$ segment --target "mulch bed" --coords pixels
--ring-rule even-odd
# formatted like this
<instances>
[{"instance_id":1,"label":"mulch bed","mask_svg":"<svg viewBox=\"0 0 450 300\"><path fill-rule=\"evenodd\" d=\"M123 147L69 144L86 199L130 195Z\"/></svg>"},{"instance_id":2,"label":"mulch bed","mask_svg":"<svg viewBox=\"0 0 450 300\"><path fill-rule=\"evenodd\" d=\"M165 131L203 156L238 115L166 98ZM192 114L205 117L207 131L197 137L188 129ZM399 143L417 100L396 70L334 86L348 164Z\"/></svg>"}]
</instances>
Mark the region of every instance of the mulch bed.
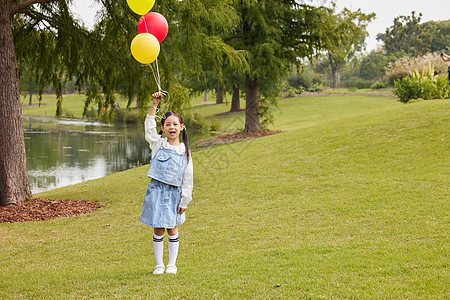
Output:
<instances>
[{"instance_id":1,"label":"mulch bed","mask_svg":"<svg viewBox=\"0 0 450 300\"><path fill-rule=\"evenodd\" d=\"M54 200L38 198L30 201L20 201L17 206L0 207L0 223L26 222L31 221L41 221L63 217L68 217L95 212L100 209L101 205L99 203L80 200Z\"/></svg>"},{"instance_id":2,"label":"mulch bed","mask_svg":"<svg viewBox=\"0 0 450 300\"><path fill-rule=\"evenodd\" d=\"M210 146L223 144L227 144L239 141L253 139L276 134L284 132L285 131L275 131L265 130L267 131L251 132L243 133L245 132L223 135L206 139L201 141L196 144L196 146L201 147L206 147Z\"/></svg>"}]
</instances>

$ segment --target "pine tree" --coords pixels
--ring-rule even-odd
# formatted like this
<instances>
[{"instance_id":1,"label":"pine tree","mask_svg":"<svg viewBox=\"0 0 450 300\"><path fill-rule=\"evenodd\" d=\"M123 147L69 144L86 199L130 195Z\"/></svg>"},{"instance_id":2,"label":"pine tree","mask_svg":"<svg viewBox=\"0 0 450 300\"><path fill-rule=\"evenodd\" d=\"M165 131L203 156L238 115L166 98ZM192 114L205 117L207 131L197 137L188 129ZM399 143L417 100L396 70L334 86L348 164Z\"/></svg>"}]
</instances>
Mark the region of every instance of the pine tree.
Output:
<instances>
[{"instance_id":1,"label":"pine tree","mask_svg":"<svg viewBox=\"0 0 450 300\"><path fill-rule=\"evenodd\" d=\"M245 70L244 82L246 98L246 109L245 132L253 132L261 130L260 117L270 118L267 107L274 103L275 97L278 93L281 81L287 75L292 64L300 64L300 59L314 54L315 48L319 45L320 37L320 29L317 25L319 16L324 12L324 7L314 7L299 3L293 0L235 0L234 5L241 19L239 25L233 33L225 40L237 50L246 50L249 68Z\"/></svg>"}]
</instances>

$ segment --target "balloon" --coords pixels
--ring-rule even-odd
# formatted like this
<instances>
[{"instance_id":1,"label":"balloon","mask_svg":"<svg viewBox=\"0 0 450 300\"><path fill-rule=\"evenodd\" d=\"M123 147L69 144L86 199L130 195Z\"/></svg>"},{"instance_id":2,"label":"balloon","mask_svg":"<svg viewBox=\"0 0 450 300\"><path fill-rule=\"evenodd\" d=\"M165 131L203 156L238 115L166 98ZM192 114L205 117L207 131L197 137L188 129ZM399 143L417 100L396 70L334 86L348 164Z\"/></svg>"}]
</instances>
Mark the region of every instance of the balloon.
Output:
<instances>
[{"instance_id":1,"label":"balloon","mask_svg":"<svg viewBox=\"0 0 450 300\"><path fill-rule=\"evenodd\" d=\"M162 42L167 35L168 29L168 25L167 21L164 16L156 12L149 12L141 17L138 23L138 33L148 33L152 34L157 38L159 42Z\"/></svg>"},{"instance_id":2,"label":"balloon","mask_svg":"<svg viewBox=\"0 0 450 300\"><path fill-rule=\"evenodd\" d=\"M127 0L127 3L129 6L136 14L143 15L150 11L154 5L155 1L156 0Z\"/></svg>"},{"instance_id":3,"label":"balloon","mask_svg":"<svg viewBox=\"0 0 450 300\"><path fill-rule=\"evenodd\" d=\"M147 33L142 33L135 36L131 43L131 52L134 58L139 62L143 64L149 64L154 61L158 57L160 50L160 45L156 37L151 34Z\"/></svg>"}]
</instances>

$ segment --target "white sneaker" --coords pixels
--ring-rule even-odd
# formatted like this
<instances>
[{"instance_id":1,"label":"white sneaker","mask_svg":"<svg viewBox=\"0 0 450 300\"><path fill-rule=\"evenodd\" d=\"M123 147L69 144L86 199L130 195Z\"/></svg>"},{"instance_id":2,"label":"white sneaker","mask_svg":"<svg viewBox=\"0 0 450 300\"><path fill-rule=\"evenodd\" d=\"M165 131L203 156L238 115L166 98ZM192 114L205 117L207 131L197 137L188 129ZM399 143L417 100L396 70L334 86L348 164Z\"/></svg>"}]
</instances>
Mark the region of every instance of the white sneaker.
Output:
<instances>
[{"instance_id":1,"label":"white sneaker","mask_svg":"<svg viewBox=\"0 0 450 300\"><path fill-rule=\"evenodd\" d=\"M153 274L155 275L159 275L164 273L165 269L164 265L157 265L154 269Z\"/></svg>"},{"instance_id":2,"label":"white sneaker","mask_svg":"<svg viewBox=\"0 0 450 300\"><path fill-rule=\"evenodd\" d=\"M176 274L177 272L177 267L172 265L168 265L170 266L167 266L166 271L167 274Z\"/></svg>"}]
</instances>

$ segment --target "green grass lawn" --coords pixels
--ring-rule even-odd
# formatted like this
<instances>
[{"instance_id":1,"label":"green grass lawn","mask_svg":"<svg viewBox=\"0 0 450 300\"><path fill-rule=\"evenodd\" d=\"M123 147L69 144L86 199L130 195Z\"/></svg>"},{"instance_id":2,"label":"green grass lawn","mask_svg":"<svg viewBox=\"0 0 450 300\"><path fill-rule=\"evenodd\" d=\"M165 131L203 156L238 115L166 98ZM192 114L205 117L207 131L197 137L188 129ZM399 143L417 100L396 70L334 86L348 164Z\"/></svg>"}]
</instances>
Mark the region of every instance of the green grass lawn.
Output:
<instances>
[{"instance_id":1,"label":"green grass lawn","mask_svg":"<svg viewBox=\"0 0 450 300\"><path fill-rule=\"evenodd\" d=\"M449 141L450 101L441 100L402 105L393 98L341 97L281 99L274 113L278 118L272 128L287 131L280 134L233 144L196 149L193 154L195 171L194 201L188 206L186 223L180 227L180 251L177 263L179 270L177 276L152 276L154 263L151 229L139 223L141 205L148 180L146 166L80 184L43 193L34 196L61 199L82 199L101 202L104 206L98 213L41 222L0 224L0 298L11 299L31 298L88 299L310 299L329 298L382 299L449 299L449 258ZM243 113L218 117L216 113L227 111L225 105L196 105L193 110L221 121L224 128L240 127L243 121Z\"/></svg>"}]
</instances>

